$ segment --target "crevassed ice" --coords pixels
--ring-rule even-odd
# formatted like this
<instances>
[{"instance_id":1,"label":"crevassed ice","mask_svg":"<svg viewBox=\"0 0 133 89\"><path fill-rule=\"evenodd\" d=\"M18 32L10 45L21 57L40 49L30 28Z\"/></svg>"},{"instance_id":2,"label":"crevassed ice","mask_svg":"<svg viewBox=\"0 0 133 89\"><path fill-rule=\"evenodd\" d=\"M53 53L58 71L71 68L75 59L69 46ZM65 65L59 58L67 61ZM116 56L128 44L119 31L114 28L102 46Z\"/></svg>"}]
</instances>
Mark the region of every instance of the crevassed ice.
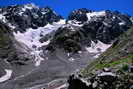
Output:
<instances>
[{"instance_id":1,"label":"crevassed ice","mask_svg":"<svg viewBox=\"0 0 133 89\"><path fill-rule=\"evenodd\" d=\"M105 44L100 41L99 41L96 43L92 41L91 42L91 47L86 47L86 50L90 53L94 53L98 55L94 56L97 58L100 54L101 53L105 52L112 44Z\"/></svg>"},{"instance_id":2,"label":"crevassed ice","mask_svg":"<svg viewBox=\"0 0 133 89\"><path fill-rule=\"evenodd\" d=\"M106 15L106 12L104 11L99 11L101 12L97 12L87 13L88 20L91 20L92 17L97 16L95 17L104 16Z\"/></svg>"},{"instance_id":3,"label":"crevassed ice","mask_svg":"<svg viewBox=\"0 0 133 89\"><path fill-rule=\"evenodd\" d=\"M39 66L42 60L43 60L45 59L40 56L40 54L44 51L38 49L44 45L48 45L50 42L50 40L46 41L47 42L42 43L39 41L41 37L40 35L46 36L45 35L57 30L58 28L65 24L65 20L60 20L59 22L55 22L51 25L52 24L47 24L47 25L43 27L39 27L38 29L33 29L31 28L27 29L25 33L20 33L19 30L16 34L14 31L14 35L17 40L24 43L26 45L32 50L31 55L33 55L35 58L35 63L36 61L35 66Z\"/></svg>"},{"instance_id":4,"label":"crevassed ice","mask_svg":"<svg viewBox=\"0 0 133 89\"><path fill-rule=\"evenodd\" d=\"M5 69L6 74L4 76L0 77L0 82L5 82L3 81L9 80L12 74L12 70L9 69Z\"/></svg>"}]
</instances>

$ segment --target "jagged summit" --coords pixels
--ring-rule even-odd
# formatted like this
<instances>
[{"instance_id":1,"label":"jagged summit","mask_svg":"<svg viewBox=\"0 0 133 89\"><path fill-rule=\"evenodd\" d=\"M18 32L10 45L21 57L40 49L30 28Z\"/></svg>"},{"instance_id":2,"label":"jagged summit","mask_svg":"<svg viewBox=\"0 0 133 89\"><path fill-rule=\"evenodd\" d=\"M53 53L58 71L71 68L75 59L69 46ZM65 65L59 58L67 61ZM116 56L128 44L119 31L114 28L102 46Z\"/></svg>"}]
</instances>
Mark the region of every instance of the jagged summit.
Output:
<instances>
[{"instance_id":1,"label":"jagged summit","mask_svg":"<svg viewBox=\"0 0 133 89\"><path fill-rule=\"evenodd\" d=\"M86 14L89 13L94 12L85 8L82 8L77 10L72 11L68 17L68 20L72 20L83 21L87 21L88 19Z\"/></svg>"},{"instance_id":2,"label":"jagged summit","mask_svg":"<svg viewBox=\"0 0 133 89\"><path fill-rule=\"evenodd\" d=\"M28 4L24 5L18 5L10 6L2 8L1 9L0 16L1 14L0 18L3 22L9 24L10 27L12 27L17 30L23 31L28 28L36 28L45 26L46 24L56 22L60 20L61 18L62 20L62 17L54 12L51 8L48 7L44 8L40 8L36 6L33 4Z\"/></svg>"},{"instance_id":3,"label":"jagged summit","mask_svg":"<svg viewBox=\"0 0 133 89\"><path fill-rule=\"evenodd\" d=\"M117 21L118 22L116 23L121 22L120 24L127 22L131 22L130 21L131 16L124 14L121 13L117 11L103 10L105 11L97 11L91 10L84 8L80 8L82 9L78 9L71 12L68 17L68 20L71 20L80 22L85 23L83 22L94 21L103 21L108 20L110 23L110 19L111 20L115 22Z\"/></svg>"}]
</instances>

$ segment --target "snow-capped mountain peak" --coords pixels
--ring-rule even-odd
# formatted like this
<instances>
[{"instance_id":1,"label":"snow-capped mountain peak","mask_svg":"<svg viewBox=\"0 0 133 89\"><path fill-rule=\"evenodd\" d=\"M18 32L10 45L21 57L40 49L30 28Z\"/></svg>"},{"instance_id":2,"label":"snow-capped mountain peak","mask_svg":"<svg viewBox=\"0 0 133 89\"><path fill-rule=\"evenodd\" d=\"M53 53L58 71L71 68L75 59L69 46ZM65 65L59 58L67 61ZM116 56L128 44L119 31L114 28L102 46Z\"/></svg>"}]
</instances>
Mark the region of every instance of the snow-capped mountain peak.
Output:
<instances>
[{"instance_id":1,"label":"snow-capped mountain peak","mask_svg":"<svg viewBox=\"0 0 133 89\"><path fill-rule=\"evenodd\" d=\"M28 9L39 8L39 7L32 3L30 4L28 4L24 5L24 8Z\"/></svg>"},{"instance_id":2,"label":"snow-capped mountain peak","mask_svg":"<svg viewBox=\"0 0 133 89\"><path fill-rule=\"evenodd\" d=\"M92 20L90 19L96 17L105 16L106 14L106 12L105 11L102 11L98 12L94 12L88 13L86 14L88 18L88 21Z\"/></svg>"}]
</instances>

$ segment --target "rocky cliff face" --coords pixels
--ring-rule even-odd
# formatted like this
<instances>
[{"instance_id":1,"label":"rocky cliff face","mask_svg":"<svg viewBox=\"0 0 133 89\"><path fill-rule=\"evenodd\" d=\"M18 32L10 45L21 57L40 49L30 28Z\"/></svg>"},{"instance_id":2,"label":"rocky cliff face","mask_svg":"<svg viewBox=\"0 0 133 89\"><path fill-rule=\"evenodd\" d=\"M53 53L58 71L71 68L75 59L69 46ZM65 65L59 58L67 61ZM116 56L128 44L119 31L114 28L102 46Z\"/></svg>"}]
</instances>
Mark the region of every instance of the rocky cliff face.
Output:
<instances>
[{"instance_id":1,"label":"rocky cliff face","mask_svg":"<svg viewBox=\"0 0 133 89\"><path fill-rule=\"evenodd\" d=\"M83 8L83 9L76 10L71 13L68 18L67 23L66 25L62 26L59 30L55 32L55 35L54 35L48 48L52 48L53 51L54 47L56 48L62 48L67 51L71 52L73 51L75 52L83 50L87 47L91 47L92 42L94 42L94 44L97 44L99 41L105 44L110 44L121 34L129 29L130 25L131 27L132 21L130 20L130 16L122 14L121 13L116 11L114 12L109 11L105 11L97 12L88 10ZM101 48L98 49L102 50Z\"/></svg>"},{"instance_id":2,"label":"rocky cliff face","mask_svg":"<svg viewBox=\"0 0 133 89\"><path fill-rule=\"evenodd\" d=\"M10 28L4 24L2 23L0 23L0 58L3 59L4 59L8 62L12 63L25 64L25 61L27 61L31 59L33 58L29 55L30 50L26 45L17 41L14 37L11 30L10 29L12 28Z\"/></svg>"},{"instance_id":3,"label":"rocky cliff face","mask_svg":"<svg viewBox=\"0 0 133 89\"><path fill-rule=\"evenodd\" d=\"M33 4L29 4L22 6L18 5L5 7L0 9L1 18L3 21L4 22L8 24L9 24L9 26L13 27L15 31L17 31L24 32L27 28L31 28L36 29L39 27L42 27L48 24L49 23L51 23L59 21L61 18L62 20L62 17L58 15L50 8L49 7L41 8L38 7Z\"/></svg>"}]
</instances>

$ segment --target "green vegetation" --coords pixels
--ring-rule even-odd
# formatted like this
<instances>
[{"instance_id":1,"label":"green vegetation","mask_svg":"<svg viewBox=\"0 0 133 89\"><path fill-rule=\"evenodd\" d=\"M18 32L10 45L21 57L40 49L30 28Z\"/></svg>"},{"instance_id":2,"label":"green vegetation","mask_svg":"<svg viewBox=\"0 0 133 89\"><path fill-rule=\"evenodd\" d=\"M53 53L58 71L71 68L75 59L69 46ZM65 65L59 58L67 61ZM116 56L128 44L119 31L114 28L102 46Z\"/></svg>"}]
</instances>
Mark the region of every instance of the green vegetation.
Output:
<instances>
[{"instance_id":1,"label":"green vegetation","mask_svg":"<svg viewBox=\"0 0 133 89\"><path fill-rule=\"evenodd\" d=\"M127 56L127 58L123 58L118 60L107 63L103 64L105 63L98 63L94 62L97 63L91 68L87 68L89 67L85 68L87 69L81 70L81 74L83 74L84 76L91 75L89 74L93 71L91 70L97 70L102 69L106 67L110 67L113 68L117 66L118 65L122 65L122 68L121 69L125 71L128 70L128 65L126 64L131 64L132 62L133 55L131 56Z\"/></svg>"},{"instance_id":2,"label":"green vegetation","mask_svg":"<svg viewBox=\"0 0 133 89\"><path fill-rule=\"evenodd\" d=\"M122 70L127 71L128 71L129 67L129 65L127 64L123 64L122 66Z\"/></svg>"},{"instance_id":3,"label":"green vegetation","mask_svg":"<svg viewBox=\"0 0 133 89\"><path fill-rule=\"evenodd\" d=\"M97 69L101 69L105 67L113 67L117 65L122 64L124 65L124 63L132 63L132 56L128 56L127 58L123 58L119 60L113 61L109 63L103 64L98 63L100 64L96 64L95 68Z\"/></svg>"}]
</instances>

